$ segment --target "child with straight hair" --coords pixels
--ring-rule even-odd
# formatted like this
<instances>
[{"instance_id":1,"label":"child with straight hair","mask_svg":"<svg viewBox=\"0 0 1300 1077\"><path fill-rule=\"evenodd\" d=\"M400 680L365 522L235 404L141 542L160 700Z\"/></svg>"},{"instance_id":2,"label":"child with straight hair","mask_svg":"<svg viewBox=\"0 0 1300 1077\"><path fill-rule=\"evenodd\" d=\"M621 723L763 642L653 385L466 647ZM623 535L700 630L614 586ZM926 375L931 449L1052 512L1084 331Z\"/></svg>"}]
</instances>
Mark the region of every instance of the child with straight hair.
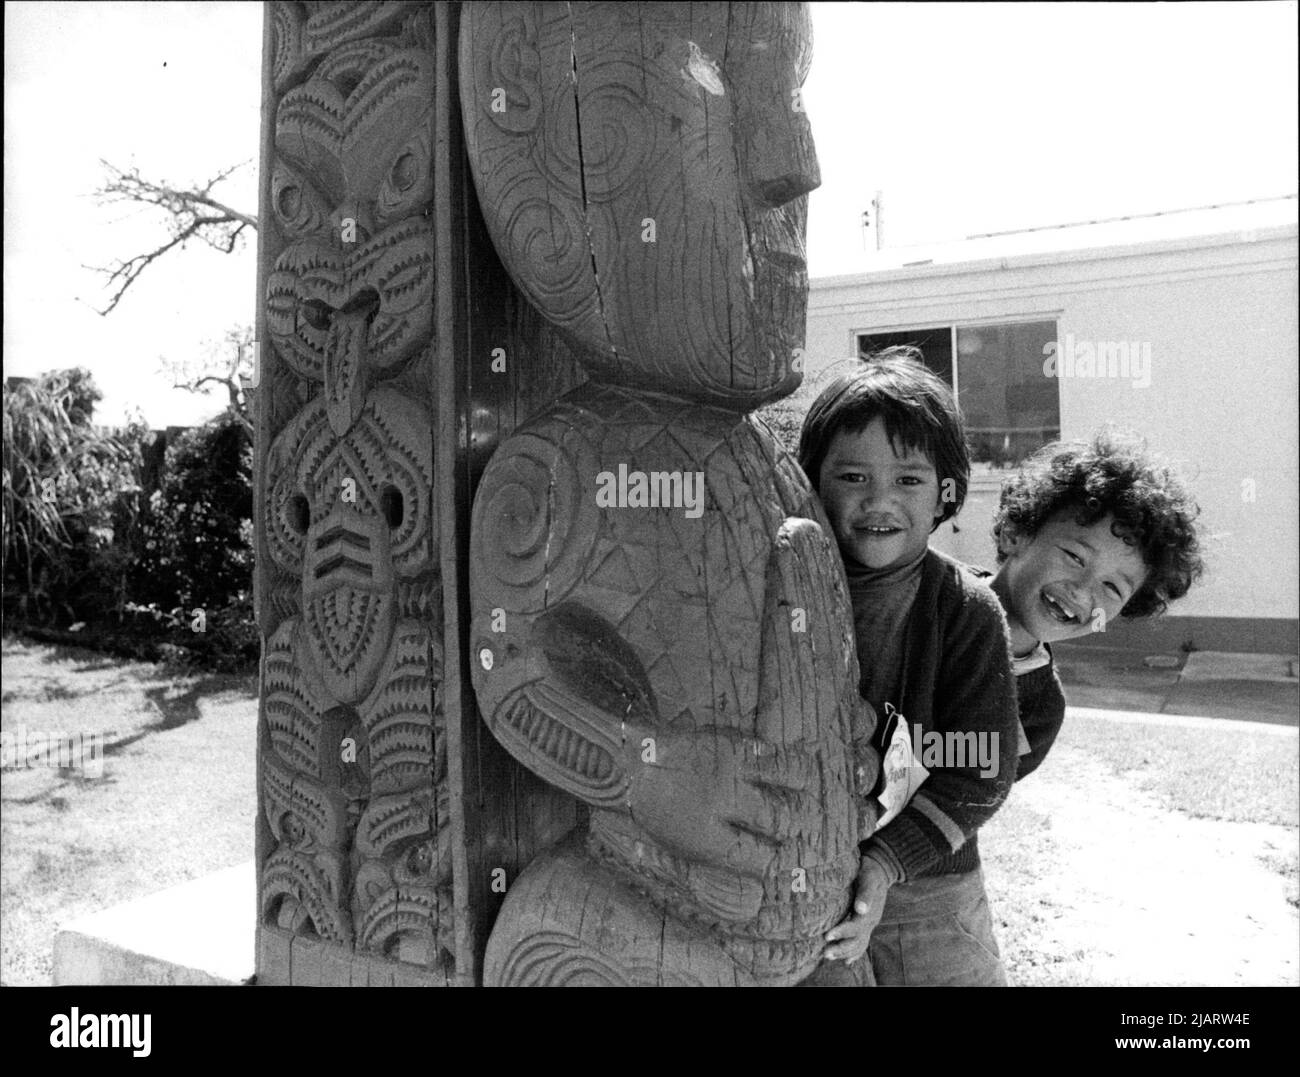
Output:
<instances>
[{"instance_id":1,"label":"child with straight hair","mask_svg":"<svg viewBox=\"0 0 1300 1077\"><path fill-rule=\"evenodd\" d=\"M995 593L965 568L927 545L937 525L957 514L967 493L969 458L961 416L949 386L920 362L917 350L893 348L867 359L861 367L832 381L813 404L803 424L798 459L823 504L843 556L852 603L863 695L880 716L882 759L899 759L881 799L889 807L875 833L861 843L862 860L851 917L828 932L826 958L809 985L1006 985L980 869L976 834L1002 803L1015 780L1019 726L1006 620ZM919 760L910 759L910 743L935 746Z\"/></svg>"}]
</instances>

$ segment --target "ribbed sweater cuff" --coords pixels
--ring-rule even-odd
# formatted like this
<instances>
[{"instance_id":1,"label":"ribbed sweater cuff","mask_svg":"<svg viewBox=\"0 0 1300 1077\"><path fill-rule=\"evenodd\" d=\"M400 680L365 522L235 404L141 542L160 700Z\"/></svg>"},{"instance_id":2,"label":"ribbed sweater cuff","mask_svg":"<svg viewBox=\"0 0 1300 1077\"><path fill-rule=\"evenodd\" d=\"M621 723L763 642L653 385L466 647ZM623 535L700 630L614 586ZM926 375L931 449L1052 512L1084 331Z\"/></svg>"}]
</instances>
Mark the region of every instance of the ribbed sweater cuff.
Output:
<instances>
[{"instance_id":1,"label":"ribbed sweater cuff","mask_svg":"<svg viewBox=\"0 0 1300 1077\"><path fill-rule=\"evenodd\" d=\"M902 865L892 851L882 844L878 844L870 839L863 842L859 846L863 859L870 859L876 862L890 877L891 883L902 881L905 877Z\"/></svg>"},{"instance_id":2,"label":"ribbed sweater cuff","mask_svg":"<svg viewBox=\"0 0 1300 1077\"><path fill-rule=\"evenodd\" d=\"M932 839L910 816L910 805L881 832L873 836L864 846L863 852L881 850L898 868L901 880L911 879L951 850L937 850Z\"/></svg>"}]
</instances>

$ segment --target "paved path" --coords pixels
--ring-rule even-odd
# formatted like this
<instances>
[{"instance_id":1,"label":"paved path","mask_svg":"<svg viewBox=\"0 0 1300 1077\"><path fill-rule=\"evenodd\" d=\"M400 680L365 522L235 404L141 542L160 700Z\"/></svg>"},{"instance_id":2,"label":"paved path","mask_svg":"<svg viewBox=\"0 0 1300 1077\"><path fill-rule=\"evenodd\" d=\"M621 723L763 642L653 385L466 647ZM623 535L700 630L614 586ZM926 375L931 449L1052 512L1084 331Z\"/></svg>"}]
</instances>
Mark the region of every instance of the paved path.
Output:
<instances>
[{"instance_id":1,"label":"paved path","mask_svg":"<svg viewBox=\"0 0 1300 1077\"><path fill-rule=\"evenodd\" d=\"M1239 720L1300 728L1300 680L1287 674L1295 668L1295 660L1279 655L1240 655L1217 652L1196 652L1167 657L1179 662L1175 668L1148 668L1141 653L1066 646L1054 648L1069 704L1094 709Z\"/></svg>"},{"instance_id":2,"label":"paved path","mask_svg":"<svg viewBox=\"0 0 1300 1077\"><path fill-rule=\"evenodd\" d=\"M1067 722L1071 715L1088 718L1129 723L1147 723L1165 726L1180 726L1186 728L1224 728L1226 722L1249 721L1253 723L1252 732L1271 736L1288 737L1300 744L1300 726L1292 724L1268 723L1266 719L1237 714L1226 718L1176 713L1155 713L1140 711L1067 706Z\"/></svg>"}]
</instances>

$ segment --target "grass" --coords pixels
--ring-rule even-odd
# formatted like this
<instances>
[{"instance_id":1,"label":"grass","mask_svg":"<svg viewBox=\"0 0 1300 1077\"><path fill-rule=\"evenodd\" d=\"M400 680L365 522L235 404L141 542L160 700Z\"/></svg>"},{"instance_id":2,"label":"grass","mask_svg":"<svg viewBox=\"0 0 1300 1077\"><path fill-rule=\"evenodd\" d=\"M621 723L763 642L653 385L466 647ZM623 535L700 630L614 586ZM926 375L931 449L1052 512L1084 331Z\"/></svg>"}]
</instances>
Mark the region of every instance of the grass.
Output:
<instances>
[{"instance_id":1,"label":"grass","mask_svg":"<svg viewBox=\"0 0 1300 1077\"><path fill-rule=\"evenodd\" d=\"M979 837L996 929L1012 983L1049 985L1129 983L1297 983L1297 857L1297 738L1244 723L1192 728L1120 722L1071 713L1050 758L1022 783ZM204 675L7 637L3 640L3 728L104 734L106 743L102 778L44 768L2 772L0 832L0 980L7 984L43 984L51 980L53 935L60 922L250 859L254 853L256 680L251 676Z\"/></svg>"},{"instance_id":2,"label":"grass","mask_svg":"<svg viewBox=\"0 0 1300 1077\"><path fill-rule=\"evenodd\" d=\"M8 985L50 983L53 936L59 923L252 858L255 808L256 677L195 674L74 649L4 638L3 728L10 736L18 726L36 733L95 733L103 735L103 773L98 779L74 770L6 768L0 781L3 814L0 820L0 981Z\"/></svg>"},{"instance_id":3,"label":"grass","mask_svg":"<svg viewBox=\"0 0 1300 1077\"><path fill-rule=\"evenodd\" d=\"M1159 984L1297 984L1300 923L1296 916L1300 834L1297 830L1298 763L1296 735L1236 721L1201 728L1118 721L1070 712L1053 753L1038 771L1018 783L1005 806L981 832L980 845L995 923L1012 983L1027 985Z\"/></svg>"},{"instance_id":4,"label":"grass","mask_svg":"<svg viewBox=\"0 0 1300 1077\"><path fill-rule=\"evenodd\" d=\"M1076 715L1071 719L1098 759L1102 759L1115 775L1124 776L1155 795L1168 807L1193 817L1236 822L1259 822L1291 827L1300 826L1300 779L1296 737L1261 734L1240 723L1225 723L1224 727L1198 728L1124 723Z\"/></svg>"},{"instance_id":5,"label":"grass","mask_svg":"<svg viewBox=\"0 0 1300 1077\"><path fill-rule=\"evenodd\" d=\"M1055 924L1070 910L1069 897L1054 888L1054 881L1068 875L1068 863L1052 839L1050 818L1013 796L981 835L980 844L986 882L997 935L1010 983L1022 986L1086 986L1093 983L1086 971L1087 950L1063 939Z\"/></svg>"},{"instance_id":6,"label":"grass","mask_svg":"<svg viewBox=\"0 0 1300 1077\"><path fill-rule=\"evenodd\" d=\"M1264 853L1260 857L1261 862L1270 870L1287 879L1286 900L1289 905L1300 910L1300 850L1290 849L1285 851Z\"/></svg>"}]
</instances>

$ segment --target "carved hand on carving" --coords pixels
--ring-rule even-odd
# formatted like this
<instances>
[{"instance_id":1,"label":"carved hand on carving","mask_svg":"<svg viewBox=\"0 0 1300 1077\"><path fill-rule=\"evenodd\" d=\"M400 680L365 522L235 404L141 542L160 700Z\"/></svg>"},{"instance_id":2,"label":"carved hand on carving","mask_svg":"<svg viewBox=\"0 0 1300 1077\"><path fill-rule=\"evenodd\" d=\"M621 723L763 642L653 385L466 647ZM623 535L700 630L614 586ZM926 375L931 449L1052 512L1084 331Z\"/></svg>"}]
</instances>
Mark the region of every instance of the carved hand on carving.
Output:
<instances>
[{"instance_id":1,"label":"carved hand on carving","mask_svg":"<svg viewBox=\"0 0 1300 1077\"><path fill-rule=\"evenodd\" d=\"M634 821L659 841L689 859L726 868L761 880L782 837L789 833L796 799L807 789L811 775L810 760L794 752L724 729L679 733L627 725L625 729L625 760L630 779L627 804Z\"/></svg>"}]
</instances>

